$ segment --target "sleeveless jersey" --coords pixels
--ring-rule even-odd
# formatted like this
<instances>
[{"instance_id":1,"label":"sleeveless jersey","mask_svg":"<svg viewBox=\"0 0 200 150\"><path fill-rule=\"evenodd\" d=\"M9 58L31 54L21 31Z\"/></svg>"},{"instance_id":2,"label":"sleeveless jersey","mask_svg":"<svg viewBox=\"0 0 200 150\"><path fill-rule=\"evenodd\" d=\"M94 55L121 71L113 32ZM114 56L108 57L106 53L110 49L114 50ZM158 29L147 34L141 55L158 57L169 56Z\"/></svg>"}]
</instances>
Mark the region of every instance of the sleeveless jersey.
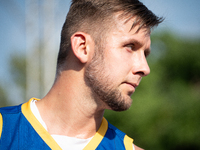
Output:
<instances>
[{"instance_id":1,"label":"sleeveless jersey","mask_svg":"<svg viewBox=\"0 0 200 150\"><path fill-rule=\"evenodd\" d=\"M39 150L37 149L48 150L52 149L55 150L62 150L52 137L39 122L35 117L30 108L31 99L29 102L16 106L0 108L0 149L5 150ZM86 146L83 150L133 150L133 139L130 138L124 133L112 125L104 118L103 119L101 125L99 129L91 140Z\"/></svg>"}]
</instances>

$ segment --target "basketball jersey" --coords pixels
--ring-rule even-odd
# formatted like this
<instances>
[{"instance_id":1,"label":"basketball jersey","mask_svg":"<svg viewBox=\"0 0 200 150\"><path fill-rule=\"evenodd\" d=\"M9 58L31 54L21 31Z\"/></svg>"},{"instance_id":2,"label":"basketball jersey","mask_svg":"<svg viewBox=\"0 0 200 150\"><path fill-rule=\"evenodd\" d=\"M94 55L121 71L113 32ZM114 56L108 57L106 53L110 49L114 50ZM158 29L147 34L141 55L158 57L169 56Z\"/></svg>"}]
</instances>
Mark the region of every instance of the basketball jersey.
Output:
<instances>
[{"instance_id":1,"label":"basketball jersey","mask_svg":"<svg viewBox=\"0 0 200 150\"><path fill-rule=\"evenodd\" d=\"M30 108L30 104L33 99L28 102L17 106L5 107L0 109L0 149L5 150L3 149L16 150L16 149L23 150L39 150L37 149L48 150L52 149L55 150L62 150L53 138L34 116ZM124 133L112 125L104 118L103 119L101 125L99 129L91 140L86 146L83 150L133 150L133 140Z\"/></svg>"}]
</instances>

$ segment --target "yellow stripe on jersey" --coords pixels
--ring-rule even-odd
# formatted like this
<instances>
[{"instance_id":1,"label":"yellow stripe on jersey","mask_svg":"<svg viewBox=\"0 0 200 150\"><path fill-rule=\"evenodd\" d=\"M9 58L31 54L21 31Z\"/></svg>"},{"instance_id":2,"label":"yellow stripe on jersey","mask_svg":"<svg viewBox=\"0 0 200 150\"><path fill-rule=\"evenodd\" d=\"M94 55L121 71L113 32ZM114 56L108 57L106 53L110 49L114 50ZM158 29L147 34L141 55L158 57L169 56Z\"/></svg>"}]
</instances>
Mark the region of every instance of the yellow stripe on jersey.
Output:
<instances>
[{"instance_id":1,"label":"yellow stripe on jersey","mask_svg":"<svg viewBox=\"0 0 200 150\"><path fill-rule=\"evenodd\" d=\"M0 139L1 137L3 125L3 119L1 113L0 116Z\"/></svg>"},{"instance_id":2,"label":"yellow stripe on jersey","mask_svg":"<svg viewBox=\"0 0 200 150\"><path fill-rule=\"evenodd\" d=\"M129 137L126 135L125 134L124 141L125 149L128 150L133 150L133 139Z\"/></svg>"},{"instance_id":3,"label":"yellow stripe on jersey","mask_svg":"<svg viewBox=\"0 0 200 150\"><path fill-rule=\"evenodd\" d=\"M104 117L101 124L101 125L99 129L91 140L86 146L83 150L95 150L98 146L104 137L107 131L108 127L108 123L106 119Z\"/></svg>"},{"instance_id":4,"label":"yellow stripe on jersey","mask_svg":"<svg viewBox=\"0 0 200 150\"><path fill-rule=\"evenodd\" d=\"M22 107L22 112L27 119L33 127L35 130L46 143L51 149L56 150L63 150L60 147L53 138L48 132L40 123L34 115L31 110L30 106L31 102L33 99L37 100L39 99L33 98L28 101L28 102L23 104Z\"/></svg>"}]
</instances>

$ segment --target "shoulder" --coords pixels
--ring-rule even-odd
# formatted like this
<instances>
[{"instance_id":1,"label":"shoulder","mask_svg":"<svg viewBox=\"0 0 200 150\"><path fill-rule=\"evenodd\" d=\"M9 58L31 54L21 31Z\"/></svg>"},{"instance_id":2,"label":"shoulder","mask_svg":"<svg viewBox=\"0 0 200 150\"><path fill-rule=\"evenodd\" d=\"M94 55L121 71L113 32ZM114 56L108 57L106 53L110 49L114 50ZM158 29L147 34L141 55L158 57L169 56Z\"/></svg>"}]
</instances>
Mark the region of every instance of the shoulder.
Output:
<instances>
[{"instance_id":1,"label":"shoulder","mask_svg":"<svg viewBox=\"0 0 200 150\"><path fill-rule=\"evenodd\" d=\"M145 150L133 144L133 139L128 137L125 133L120 130L108 122L108 127L109 129L114 131L117 136L122 140L125 141L123 140L129 139L127 140L128 144L127 142L128 146L130 144L134 146L134 148L132 149L139 150ZM129 138L124 138L127 137Z\"/></svg>"},{"instance_id":2,"label":"shoulder","mask_svg":"<svg viewBox=\"0 0 200 150\"><path fill-rule=\"evenodd\" d=\"M4 130L8 130L6 129L10 130L12 128L10 127L16 124L15 122L18 117L16 117L21 115L19 115L21 111L21 105L19 105L17 106L4 107L0 108L0 137L1 139L3 128L4 125Z\"/></svg>"},{"instance_id":3,"label":"shoulder","mask_svg":"<svg viewBox=\"0 0 200 150\"><path fill-rule=\"evenodd\" d=\"M134 146L135 150L145 150L135 145Z\"/></svg>"},{"instance_id":4,"label":"shoulder","mask_svg":"<svg viewBox=\"0 0 200 150\"><path fill-rule=\"evenodd\" d=\"M3 114L15 114L20 112L21 110L21 103L20 105L14 106L4 107L0 108L0 113Z\"/></svg>"},{"instance_id":5,"label":"shoulder","mask_svg":"<svg viewBox=\"0 0 200 150\"><path fill-rule=\"evenodd\" d=\"M120 148L123 149L125 148L127 150L135 150L133 146L134 146L133 143L133 139L128 136L123 132L114 126L109 123L108 128L108 130L112 131L111 133L113 137L114 140L115 138L115 143L117 142L119 146L119 144L120 142L122 147Z\"/></svg>"},{"instance_id":6,"label":"shoulder","mask_svg":"<svg viewBox=\"0 0 200 150\"><path fill-rule=\"evenodd\" d=\"M126 134L114 126L108 122L108 130L111 130L113 134L114 132L116 135L117 136L121 138L122 139L124 139L124 137Z\"/></svg>"}]
</instances>

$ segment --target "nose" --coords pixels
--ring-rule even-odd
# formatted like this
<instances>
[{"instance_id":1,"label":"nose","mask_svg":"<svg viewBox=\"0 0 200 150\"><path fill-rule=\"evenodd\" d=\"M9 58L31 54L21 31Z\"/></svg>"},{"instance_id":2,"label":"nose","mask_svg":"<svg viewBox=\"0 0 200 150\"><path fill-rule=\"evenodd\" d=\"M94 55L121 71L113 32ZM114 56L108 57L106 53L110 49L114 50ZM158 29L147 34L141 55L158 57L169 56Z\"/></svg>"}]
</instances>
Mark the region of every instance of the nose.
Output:
<instances>
[{"instance_id":1,"label":"nose","mask_svg":"<svg viewBox=\"0 0 200 150\"><path fill-rule=\"evenodd\" d=\"M142 77L146 76L150 73L150 69L145 56L143 53L142 55L138 57L138 59L134 61L134 65L135 64L133 68L132 73L136 75L137 74L141 76Z\"/></svg>"}]
</instances>

